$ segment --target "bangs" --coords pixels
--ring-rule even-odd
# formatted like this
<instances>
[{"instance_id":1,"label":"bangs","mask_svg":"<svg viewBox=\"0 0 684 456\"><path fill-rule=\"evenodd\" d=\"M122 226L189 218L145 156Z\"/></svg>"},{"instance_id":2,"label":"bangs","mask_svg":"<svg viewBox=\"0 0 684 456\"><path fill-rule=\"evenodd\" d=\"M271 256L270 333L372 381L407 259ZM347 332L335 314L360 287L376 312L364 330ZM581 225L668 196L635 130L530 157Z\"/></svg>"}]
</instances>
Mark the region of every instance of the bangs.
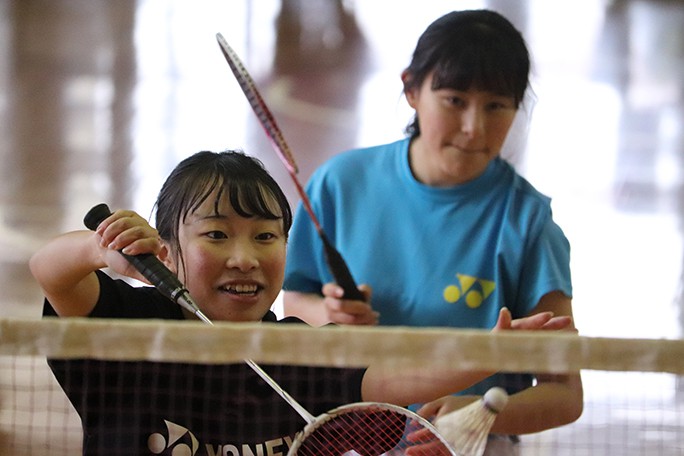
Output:
<instances>
[{"instance_id":1,"label":"bangs","mask_svg":"<svg viewBox=\"0 0 684 456\"><path fill-rule=\"evenodd\" d=\"M221 201L224 196L228 197L231 206L239 216L246 218L256 217L271 220L279 220L284 218L279 206L278 198L260 183L253 180L232 180L226 183L220 176L216 175L202 186L203 191L197 193L189 199L182 219L186 219L187 215L194 212L210 197L214 197L213 206L215 215L219 215ZM283 226L287 232L287 225Z\"/></svg>"},{"instance_id":2,"label":"bangs","mask_svg":"<svg viewBox=\"0 0 684 456\"><path fill-rule=\"evenodd\" d=\"M283 218L283 214L276 210L278 204L275 196L257 182L244 182L242 183L233 181L223 187L228 189L231 206L240 215L247 218L256 216L257 217L270 220L277 220Z\"/></svg>"},{"instance_id":3,"label":"bangs","mask_svg":"<svg viewBox=\"0 0 684 456\"><path fill-rule=\"evenodd\" d=\"M519 54L504 42L491 42L487 47L480 43L465 43L461 41L455 43L439 56L434 68L432 90L448 88L464 91L471 89L486 91L499 95L514 97L517 106L522 100L528 82L527 77L529 69L529 65L514 57Z\"/></svg>"},{"instance_id":4,"label":"bangs","mask_svg":"<svg viewBox=\"0 0 684 456\"><path fill-rule=\"evenodd\" d=\"M448 88L464 91L471 89L491 92L498 95L509 96L516 98L517 92L516 88L510 77L512 71L502 66L500 61L495 63L485 55L478 56L471 54L459 56L461 58L442 61L436 65L433 76L432 85L433 90Z\"/></svg>"}]
</instances>

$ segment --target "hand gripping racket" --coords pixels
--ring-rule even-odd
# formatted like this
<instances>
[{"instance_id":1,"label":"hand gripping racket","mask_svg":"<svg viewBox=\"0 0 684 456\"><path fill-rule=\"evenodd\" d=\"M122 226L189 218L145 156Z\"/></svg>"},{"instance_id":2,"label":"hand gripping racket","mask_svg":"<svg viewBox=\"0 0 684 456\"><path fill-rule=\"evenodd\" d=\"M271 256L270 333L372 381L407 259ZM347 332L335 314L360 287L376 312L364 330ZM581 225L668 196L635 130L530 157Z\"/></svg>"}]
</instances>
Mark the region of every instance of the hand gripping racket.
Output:
<instances>
[{"instance_id":1,"label":"hand gripping racket","mask_svg":"<svg viewBox=\"0 0 684 456\"><path fill-rule=\"evenodd\" d=\"M323 243L326 260L330 271L338 285L344 289L344 298L365 301L364 295L359 291L346 263L342 256L329 240L325 234L313 210L309 199L297 177L298 168L289 147L284 138L281 131L277 125L274 117L266 105L250 75L236 53L219 32L216 37L221 50L229 65L234 75L269 139L276 153L286 168L292 179L305 209L314 225L319 237Z\"/></svg>"},{"instance_id":2,"label":"hand gripping racket","mask_svg":"<svg viewBox=\"0 0 684 456\"><path fill-rule=\"evenodd\" d=\"M196 304L185 287L172 272L161 263L156 256L151 254L129 255L120 252L141 274L165 296L194 314L202 321L209 323L209 321ZM106 204L102 203L91 208L84 218L84 225L91 230L95 231L100 223L112 214L109 208Z\"/></svg>"}]
</instances>

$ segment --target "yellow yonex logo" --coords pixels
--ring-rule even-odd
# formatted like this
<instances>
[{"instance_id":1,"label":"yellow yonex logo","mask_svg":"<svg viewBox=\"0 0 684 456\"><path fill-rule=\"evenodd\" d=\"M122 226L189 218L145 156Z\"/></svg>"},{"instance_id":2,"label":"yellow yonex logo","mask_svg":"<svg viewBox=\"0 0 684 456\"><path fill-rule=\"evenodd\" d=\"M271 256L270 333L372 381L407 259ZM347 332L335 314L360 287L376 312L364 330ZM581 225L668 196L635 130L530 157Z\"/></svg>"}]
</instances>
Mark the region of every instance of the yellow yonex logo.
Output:
<instances>
[{"instance_id":1,"label":"yellow yonex logo","mask_svg":"<svg viewBox=\"0 0 684 456\"><path fill-rule=\"evenodd\" d=\"M459 284L457 285L453 284L446 287L443 292L444 299L450 303L455 303L462 299L469 308L478 308L482 303L494 290L496 286L495 282L463 274L456 274Z\"/></svg>"}]
</instances>

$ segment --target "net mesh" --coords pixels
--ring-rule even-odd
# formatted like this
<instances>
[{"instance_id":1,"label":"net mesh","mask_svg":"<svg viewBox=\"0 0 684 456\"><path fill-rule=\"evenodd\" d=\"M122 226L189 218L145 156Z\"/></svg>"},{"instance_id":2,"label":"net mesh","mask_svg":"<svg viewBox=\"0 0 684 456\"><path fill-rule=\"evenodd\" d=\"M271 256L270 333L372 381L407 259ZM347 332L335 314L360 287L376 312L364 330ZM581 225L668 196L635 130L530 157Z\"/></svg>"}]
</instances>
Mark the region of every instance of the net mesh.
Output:
<instances>
[{"instance_id":1,"label":"net mesh","mask_svg":"<svg viewBox=\"0 0 684 456\"><path fill-rule=\"evenodd\" d=\"M87 389L89 402L109 412L94 425L119 430L100 443L100 455L122 435L135 436L137 427L150 428L139 420L156 419L157 413L136 419L120 412L132 403L142 410L163 411L168 418L157 432L145 434L147 454L192 455L285 455L292 442L281 438L234 446L226 436L224 444L209 446L197 435L196 428L218 426L212 432L241 434L281 426L280 413L293 416L288 429L274 429L272 435L286 435L304 428L306 422L276 395L265 410L250 409L250 400L270 393L268 388L242 361L247 358L257 361L314 416L330 409L351 394L339 388L348 381L339 375L357 376L355 369L373 363L399 369L407 365L428 368L442 362L464 368L513 372L565 373L581 370L586 395L583 416L573 424L540 433L521 436L518 448L521 455L681 455L684 451L684 340L595 338L547 332L514 332L495 334L472 330L359 327L310 328L291 325L219 323L213 326L190 322L71 319L0 319L0 446L2 454L57 455L80 455L83 442L80 417L72 403L63 390ZM302 390L299 386L302 375L316 379L314 390ZM225 405L218 396L226 389L241 403ZM248 415L234 416L236 409L252 410ZM278 369L274 365L291 365L302 369Z\"/></svg>"}]
</instances>

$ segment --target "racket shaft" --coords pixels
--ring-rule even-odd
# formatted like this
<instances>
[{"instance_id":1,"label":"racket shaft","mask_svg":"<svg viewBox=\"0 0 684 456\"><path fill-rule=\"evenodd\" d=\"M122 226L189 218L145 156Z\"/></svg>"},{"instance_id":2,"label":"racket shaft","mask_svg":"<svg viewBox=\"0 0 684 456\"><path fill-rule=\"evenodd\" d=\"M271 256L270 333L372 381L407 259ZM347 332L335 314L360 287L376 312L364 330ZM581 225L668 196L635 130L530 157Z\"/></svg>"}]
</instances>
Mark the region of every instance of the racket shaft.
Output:
<instances>
[{"instance_id":1,"label":"racket shaft","mask_svg":"<svg viewBox=\"0 0 684 456\"><path fill-rule=\"evenodd\" d=\"M314 422L315 417L312 415L288 393L288 392L281 388L279 384L254 361L246 358L245 363L256 373L279 395L308 423Z\"/></svg>"}]
</instances>

